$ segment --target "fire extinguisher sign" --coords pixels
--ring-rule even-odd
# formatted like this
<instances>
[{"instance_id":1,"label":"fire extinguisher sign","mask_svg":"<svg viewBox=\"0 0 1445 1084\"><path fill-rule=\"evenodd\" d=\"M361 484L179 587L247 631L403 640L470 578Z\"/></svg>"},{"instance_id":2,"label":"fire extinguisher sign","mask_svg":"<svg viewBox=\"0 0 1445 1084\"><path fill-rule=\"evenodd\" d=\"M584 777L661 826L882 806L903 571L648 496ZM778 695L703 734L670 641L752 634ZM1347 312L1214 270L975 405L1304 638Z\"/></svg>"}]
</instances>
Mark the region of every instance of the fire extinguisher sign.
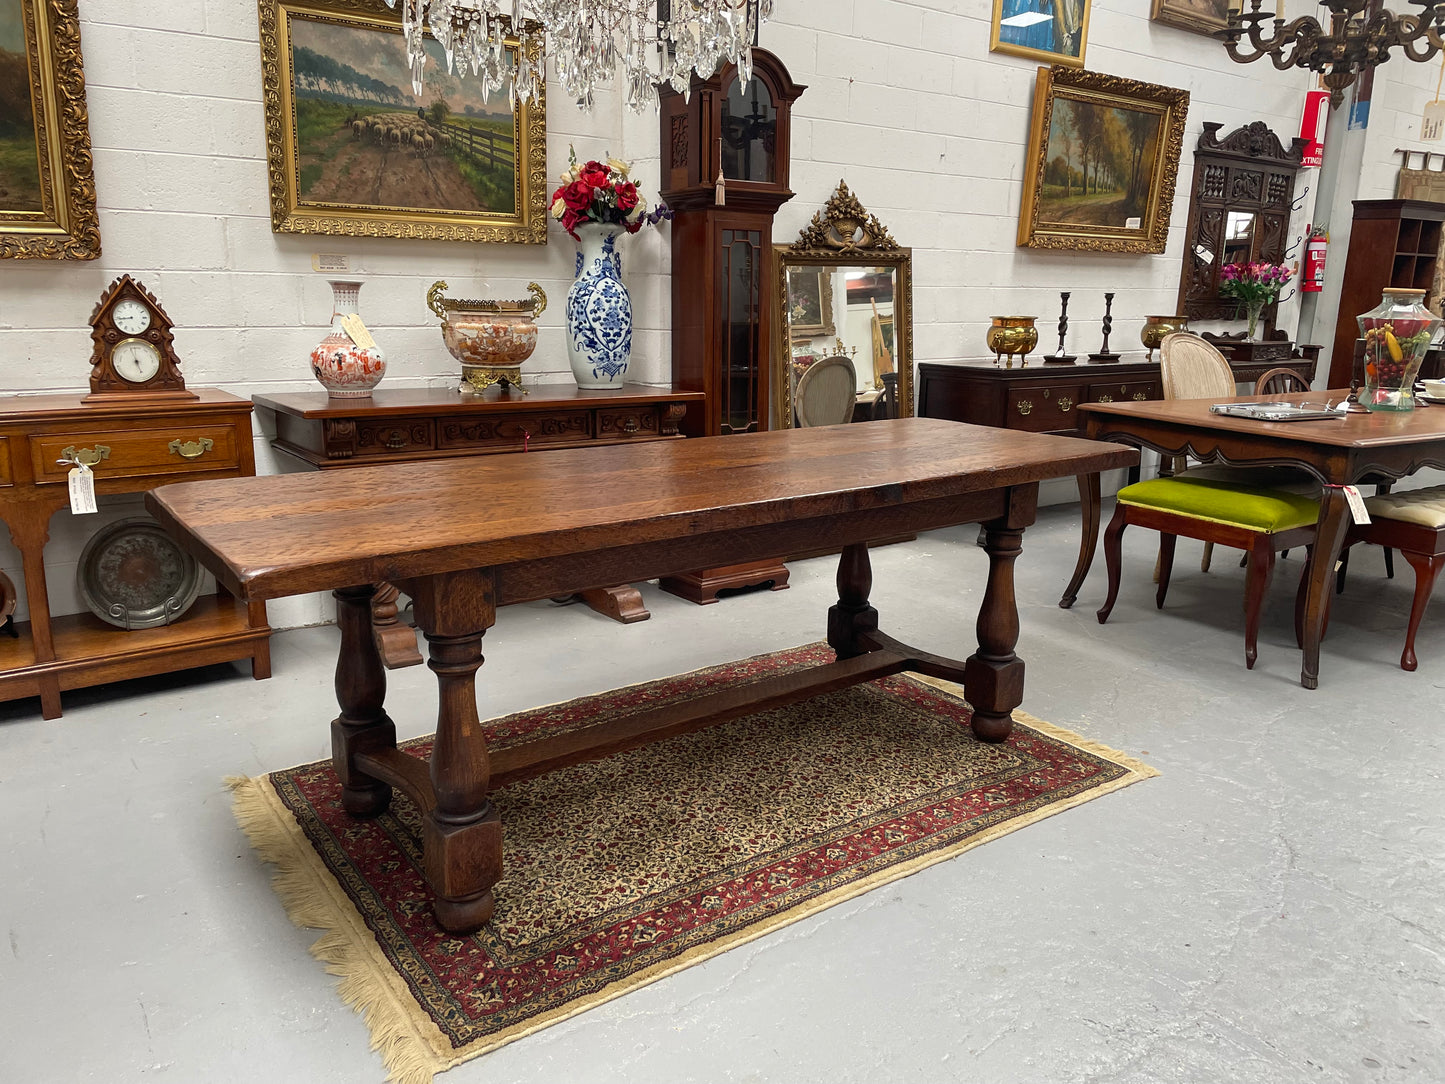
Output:
<instances>
[{"instance_id":1,"label":"fire extinguisher sign","mask_svg":"<svg viewBox=\"0 0 1445 1084\"><path fill-rule=\"evenodd\" d=\"M1300 137L1307 140L1308 144L1303 151L1302 167L1320 167L1323 163L1323 157L1325 130L1329 114L1329 92L1325 90L1312 90L1307 92L1301 124Z\"/></svg>"}]
</instances>

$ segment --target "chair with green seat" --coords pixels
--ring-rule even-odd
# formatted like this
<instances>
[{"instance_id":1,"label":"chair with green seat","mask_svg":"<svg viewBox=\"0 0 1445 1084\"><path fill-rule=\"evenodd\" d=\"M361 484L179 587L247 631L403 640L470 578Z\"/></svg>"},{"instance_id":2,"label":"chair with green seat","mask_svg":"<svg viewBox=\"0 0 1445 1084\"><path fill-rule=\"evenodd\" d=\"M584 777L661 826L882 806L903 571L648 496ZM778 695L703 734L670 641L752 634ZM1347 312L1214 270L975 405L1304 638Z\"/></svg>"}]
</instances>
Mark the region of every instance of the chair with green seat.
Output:
<instances>
[{"instance_id":1,"label":"chair with green seat","mask_svg":"<svg viewBox=\"0 0 1445 1084\"><path fill-rule=\"evenodd\" d=\"M1170 581L1176 537L1180 535L1245 550L1248 556L1245 591L1245 655L1247 668L1252 669L1257 658L1257 639L1263 604L1275 562L1275 551L1314 544L1320 502L1314 498L1285 490L1235 484L1211 479L1184 476L1153 479L1128 486L1118 492L1116 510L1103 539L1108 578L1108 597L1097 615L1100 624L1106 622L1115 604L1121 580L1122 538L1125 528L1132 524L1161 532L1159 577L1155 605L1162 609Z\"/></svg>"}]
</instances>

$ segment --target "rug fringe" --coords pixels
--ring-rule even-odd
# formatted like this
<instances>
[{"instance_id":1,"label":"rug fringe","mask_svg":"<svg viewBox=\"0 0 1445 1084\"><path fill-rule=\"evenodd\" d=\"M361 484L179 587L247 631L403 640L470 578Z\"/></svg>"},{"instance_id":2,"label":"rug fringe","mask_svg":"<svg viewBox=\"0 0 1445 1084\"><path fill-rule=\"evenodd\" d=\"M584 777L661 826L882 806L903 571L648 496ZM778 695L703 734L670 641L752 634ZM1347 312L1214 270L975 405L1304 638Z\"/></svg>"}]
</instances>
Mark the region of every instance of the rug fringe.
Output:
<instances>
[{"instance_id":1,"label":"rug fringe","mask_svg":"<svg viewBox=\"0 0 1445 1084\"><path fill-rule=\"evenodd\" d=\"M436 1046L446 1041L439 1031L429 1037L422 1034L415 1014L405 1011L396 982L384 961L377 962L373 935L322 863L308 860L312 848L294 817L279 801L267 777L232 776L224 781L233 794L233 812L237 822L260 857L277 868L271 882L293 924L324 931L308 951L326 966L327 972L340 978L336 989L344 1004L361 1014L370 1035L370 1048L378 1052L393 1084L431 1084L434 1075L454 1063L437 1055Z\"/></svg>"}]
</instances>

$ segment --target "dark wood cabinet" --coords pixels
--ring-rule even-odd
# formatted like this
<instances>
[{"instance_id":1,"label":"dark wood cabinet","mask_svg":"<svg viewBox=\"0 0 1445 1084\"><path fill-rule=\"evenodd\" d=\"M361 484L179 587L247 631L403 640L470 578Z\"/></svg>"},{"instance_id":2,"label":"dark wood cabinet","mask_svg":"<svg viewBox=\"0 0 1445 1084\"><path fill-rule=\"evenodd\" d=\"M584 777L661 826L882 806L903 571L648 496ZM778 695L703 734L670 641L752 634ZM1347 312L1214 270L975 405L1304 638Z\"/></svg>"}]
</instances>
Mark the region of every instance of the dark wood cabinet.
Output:
<instances>
[{"instance_id":1,"label":"dark wood cabinet","mask_svg":"<svg viewBox=\"0 0 1445 1084\"><path fill-rule=\"evenodd\" d=\"M1386 288L1434 290L1445 216L1445 204L1413 200L1354 200L1354 214L1346 260L1330 365L1329 387L1349 387L1356 340L1359 336L1358 315L1377 307ZM1433 305L1439 298L1427 295L1427 304Z\"/></svg>"},{"instance_id":2,"label":"dark wood cabinet","mask_svg":"<svg viewBox=\"0 0 1445 1084\"><path fill-rule=\"evenodd\" d=\"M1081 435L1085 422L1077 408L1080 403L1139 401L1164 398L1159 363L1150 361L1031 366L1006 368L987 360L919 363L918 415L1022 431ZM1301 347L1299 356L1290 357L1289 342L1284 342L1286 360L1277 360L1269 350L1261 357L1230 358L1230 367L1239 383L1250 384L1270 368L1288 364L1308 380L1313 378L1318 347Z\"/></svg>"}]
</instances>

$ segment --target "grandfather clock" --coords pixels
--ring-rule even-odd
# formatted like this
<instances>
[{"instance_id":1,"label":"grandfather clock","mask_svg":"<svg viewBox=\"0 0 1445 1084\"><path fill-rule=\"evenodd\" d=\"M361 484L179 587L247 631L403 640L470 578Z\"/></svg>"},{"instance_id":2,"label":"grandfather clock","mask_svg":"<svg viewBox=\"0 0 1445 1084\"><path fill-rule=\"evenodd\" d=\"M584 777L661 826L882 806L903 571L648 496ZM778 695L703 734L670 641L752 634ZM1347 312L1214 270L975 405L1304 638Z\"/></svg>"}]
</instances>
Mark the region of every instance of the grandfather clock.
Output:
<instances>
[{"instance_id":1,"label":"grandfather clock","mask_svg":"<svg viewBox=\"0 0 1445 1084\"><path fill-rule=\"evenodd\" d=\"M736 65L728 64L708 80L693 76L688 99L666 86L660 88L661 196L676 214L671 228L672 254L673 385L703 392L708 396L701 410L690 409L681 426L689 436L728 434L769 428L770 302L774 295L771 227L778 208L794 196L789 187L790 111L805 88L794 83L782 63L771 52L753 49L753 80L742 83Z\"/></svg>"},{"instance_id":2,"label":"grandfather clock","mask_svg":"<svg viewBox=\"0 0 1445 1084\"><path fill-rule=\"evenodd\" d=\"M732 63L706 80L693 76L687 98L667 86L660 87L661 195L676 215L672 223L672 376L675 387L706 393L701 409L690 409L681 423L688 437L767 430L771 408L771 300L775 294L771 228L778 208L794 196L789 185L790 111L805 88L794 83L778 57L754 47L752 79L744 84ZM780 559L703 570L662 578L660 587L699 604L716 602L719 589L771 584L773 591L787 587L788 571Z\"/></svg>"}]
</instances>

